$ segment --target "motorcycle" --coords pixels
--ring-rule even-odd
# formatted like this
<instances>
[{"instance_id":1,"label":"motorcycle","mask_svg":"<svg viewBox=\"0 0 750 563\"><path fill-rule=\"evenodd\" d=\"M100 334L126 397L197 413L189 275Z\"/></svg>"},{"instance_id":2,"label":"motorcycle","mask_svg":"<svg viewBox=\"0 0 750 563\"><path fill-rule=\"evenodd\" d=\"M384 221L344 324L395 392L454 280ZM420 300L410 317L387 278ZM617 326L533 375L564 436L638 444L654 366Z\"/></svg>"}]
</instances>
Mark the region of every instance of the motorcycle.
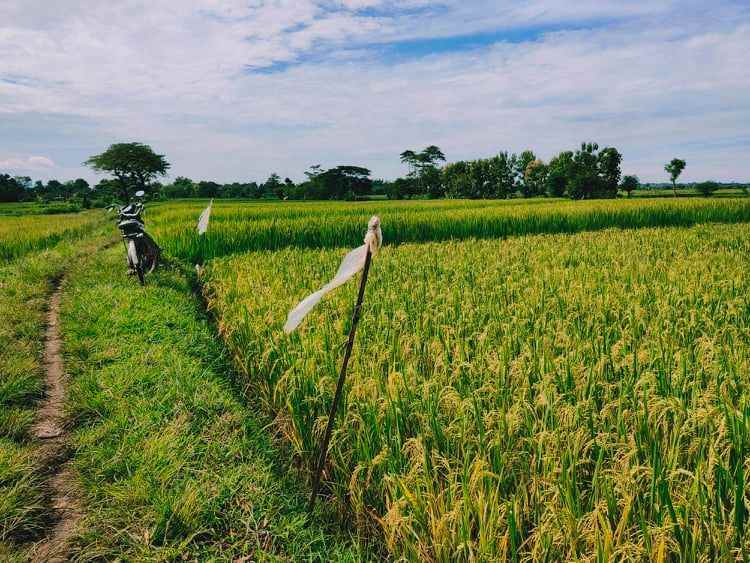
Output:
<instances>
[{"instance_id":1,"label":"motorcycle","mask_svg":"<svg viewBox=\"0 0 750 563\"><path fill-rule=\"evenodd\" d=\"M112 206L118 212L118 221L117 226L122 234L127 253L127 259L129 275L137 275L141 285L145 285L145 274L153 272L159 262L161 250L154 240L145 231L145 225L142 217L144 206L141 200L145 194L142 190L135 194L135 200L124 206Z\"/></svg>"}]
</instances>

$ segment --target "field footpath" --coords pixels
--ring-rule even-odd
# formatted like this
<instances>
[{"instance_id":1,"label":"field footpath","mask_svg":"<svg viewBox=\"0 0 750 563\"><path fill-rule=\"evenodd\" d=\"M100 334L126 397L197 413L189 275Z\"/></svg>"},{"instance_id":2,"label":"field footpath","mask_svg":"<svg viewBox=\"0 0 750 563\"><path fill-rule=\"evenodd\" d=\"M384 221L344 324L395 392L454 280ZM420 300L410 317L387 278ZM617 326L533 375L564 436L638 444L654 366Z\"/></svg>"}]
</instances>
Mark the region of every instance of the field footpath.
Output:
<instances>
[{"instance_id":1,"label":"field footpath","mask_svg":"<svg viewBox=\"0 0 750 563\"><path fill-rule=\"evenodd\" d=\"M50 299L63 275L70 265L101 248L107 240L98 231L81 240L60 242L50 249L25 255L0 268L0 501L0 561L29 561L54 522L49 478L50 468L59 465L58 447L54 442L59 440L56 420L51 416L42 416L39 409L45 398L46 362L54 357L55 338L48 317Z\"/></svg>"},{"instance_id":2,"label":"field footpath","mask_svg":"<svg viewBox=\"0 0 750 563\"><path fill-rule=\"evenodd\" d=\"M64 277L55 284L56 288L49 301L45 344L44 363L46 374L46 396L39 409L37 421L33 429L33 434L40 442L39 453L40 463L48 477L47 485L51 496L51 507L55 524L44 539L34 549L31 555L32 561L56 563L67 561L67 545L81 516L80 505L74 484L75 477L66 461L68 435L66 431L63 410L66 394L66 379L61 351L62 341L59 325L59 316Z\"/></svg>"}]
</instances>

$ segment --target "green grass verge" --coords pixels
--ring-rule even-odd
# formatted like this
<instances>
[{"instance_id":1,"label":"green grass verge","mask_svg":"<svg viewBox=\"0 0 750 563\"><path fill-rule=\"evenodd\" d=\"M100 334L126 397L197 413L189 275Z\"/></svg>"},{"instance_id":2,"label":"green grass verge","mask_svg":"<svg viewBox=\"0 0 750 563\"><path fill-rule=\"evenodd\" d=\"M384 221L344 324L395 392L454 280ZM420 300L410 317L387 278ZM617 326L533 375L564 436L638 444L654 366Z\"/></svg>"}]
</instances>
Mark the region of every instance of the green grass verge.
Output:
<instances>
[{"instance_id":1,"label":"green grass verge","mask_svg":"<svg viewBox=\"0 0 750 563\"><path fill-rule=\"evenodd\" d=\"M40 473L29 431L34 421L36 402L43 394L43 373L42 362L47 302L53 287L53 280L61 275L67 264L82 252L87 252L102 241L91 239L85 244L60 243L54 249L26 256L12 263L0 267L0 560L4 561L22 557L23 548L43 531L47 514L42 484L44 479Z\"/></svg>"},{"instance_id":2,"label":"green grass verge","mask_svg":"<svg viewBox=\"0 0 750 563\"><path fill-rule=\"evenodd\" d=\"M65 338L66 369L71 378L69 409L76 425L73 440L76 452L73 463L82 489L85 516L74 544L72 557L82 560L231 560L237 558L299 560L361 560L364 556L349 540L306 520L304 490L298 488L293 469L281 467L277 460L284 458L272 442L263 420L243 401L227 374L231 373L222 345L192 290L190 276L176 268L163 268L150 277L144 289L125 276L122 249L115 248L84 261L69 278L62 309L62 327Z\"/></svg>"}]
</instances>

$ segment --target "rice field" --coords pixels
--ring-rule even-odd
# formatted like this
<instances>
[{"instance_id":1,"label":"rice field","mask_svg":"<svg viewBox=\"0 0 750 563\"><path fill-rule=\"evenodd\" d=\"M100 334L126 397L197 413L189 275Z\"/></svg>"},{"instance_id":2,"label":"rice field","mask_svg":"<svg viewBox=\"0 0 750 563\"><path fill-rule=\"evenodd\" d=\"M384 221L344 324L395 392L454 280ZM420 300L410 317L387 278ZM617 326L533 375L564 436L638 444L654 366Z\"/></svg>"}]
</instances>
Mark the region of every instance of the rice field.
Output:
<instances>
[{"instance_id":1,"label":"rice field","mask_svg":"<svg viewBox=\"0 0 750 563\"><path fill-rule=\"evenodd\" d=\"M0 260L9 260L17 258L32 251L47 249L52 247L62 240L73 240L91 232L98 225L102 224L103 212L99 210L85 211L87 212L44 215L24 214L13 216L9 215L0 217Z\"/></svg>"},{"instance_id":2,"label":"rice field","mask_svg":"<svg viewBox=\"0 0 750 563\"><path fill-rule=\"evenodd\" d=\"M509 204L425 208L395 205L382 211L386 241L447 240L385 247L373 265L355 352L324 478L327 499L362 538L372 538L384 557L416 561L497 560L528 561L690 561L743 560L749 552L747 475L750 470L750 224L733 224L521 236L504 240L481 240L489 237L556 231L566 233L614 226L748 221L747 201L617 202L520 206ZM366 217L381 204L367 204L298 218L268 219L260 209L217 208L213 234L204 247L191 246L179 233L167 245L184 256L219 256L235 246L268 249L209 261L201 276L209 306L252 394L258 395L306 476L325 426L357 284L344 287L315 309L299 332L287 337L281 330L287 311L301 298L330 279L346 249L337 247L360 242Z\"/></svg>"},{"instance_id":3,"label":"rice field","mask_svg":"<svg viewBox=\"0 0 750 563\"><path fill-rule=\"evenodd\" d=\"M707 222L733 223L750 221L750 198L726 198L722 199L638 200L603 200L582 202L548 199L522 200L465 200L341 202L277 202L215 203L208 233L202 238L195 237L196 219L208 201L155 205L148 210L146 220L150 230L167 252L195 263L239 252L276 249L289 247L308 248L342 247L362 244L363 227L371 215L378 214L382 217L386 242L392 244L475 238L489 239L537 234L572 233L617 227L628 228L667 226L686 226Z\"/></svg>"},{"instance_id":4,"label":"rice field","mask_svg":"<svg viewBox=\"0 0 750 563\"><path fill-rule=\"evenodd\" d=\"M146 228L166 251L166 263L140 288L126 275L120 247L94 252L120 236L101 210L74 214L0 217L0 254L8 280L0 285L11 321L4 334L8 352L0 356L11 379L1 386L0 456L0 514L0 559L33 552L33 542L46 534L50 508L29 432L41 390L40 336L50 281L67 271L61 323L70 382L71 453L86 513L72 545L71 559L223 559L461 561L738 561L750 558L748 471L750 458L750 198L571 201L566 200L307 202L215 202L207 236L197 237L196 221L207 200L146 204ZM357 288L352 282L328 296L290 337L281 331L288 312L298 301L331 279L345 253L361 243L369 217L382 217L385 245L373 263L354 354L323 477L322 497L312 517L304 512L312 467L327 421ZM194 288L201 289L222 339L214 335ZM202 263L196 284L194 263Z\"/></svg>"}]
</instances>

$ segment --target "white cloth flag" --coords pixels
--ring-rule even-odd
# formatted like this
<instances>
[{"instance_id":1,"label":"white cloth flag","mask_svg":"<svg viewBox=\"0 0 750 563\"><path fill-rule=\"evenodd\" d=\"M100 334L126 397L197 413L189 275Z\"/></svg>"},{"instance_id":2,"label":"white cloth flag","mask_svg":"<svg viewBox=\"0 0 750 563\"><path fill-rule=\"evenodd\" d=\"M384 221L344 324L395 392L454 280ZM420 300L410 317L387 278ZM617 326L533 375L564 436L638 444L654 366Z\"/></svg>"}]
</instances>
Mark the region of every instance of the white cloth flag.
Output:
<instances>
[{"instance_id":1,"label":"white cloth flag","mask_svg":"<svg viewBox=\"0 0 750 563\"><path fill-rule=\"evenodd\" d=\"M364 268L368 247L372 255L376 255L382 244L382 234L379 217L373 216L368 223L368 231L364 240L365 244L348 253L343 260L334 278L318 291L310 295L302 301L289 313L287 321L283 330L288 334L294 331L301 323L305 317L322 299L328 293L344 284Z\"/></svg>"},{"instance_id":2,"label":"white cloth flag","mask_svg":"<svg viewBox=\"0 0 750 563\"><path fill-rule=\"evenodd\" d=\"M203 235L207 230L209 223L211 211L212 210L213 198L206 209L200 215L197 227L199 235Z\"/></svg>"}]
</instances>

